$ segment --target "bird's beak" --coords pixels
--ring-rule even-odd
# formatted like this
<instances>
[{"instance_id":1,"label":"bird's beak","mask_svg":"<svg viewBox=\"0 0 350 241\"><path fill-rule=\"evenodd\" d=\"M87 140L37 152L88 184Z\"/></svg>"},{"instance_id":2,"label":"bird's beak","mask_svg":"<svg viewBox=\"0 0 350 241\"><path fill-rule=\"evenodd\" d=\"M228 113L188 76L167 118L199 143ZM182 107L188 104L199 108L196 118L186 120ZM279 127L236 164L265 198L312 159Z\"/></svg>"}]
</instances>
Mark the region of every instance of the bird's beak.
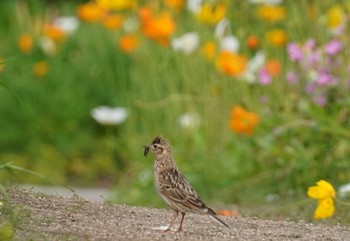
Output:
<instances>
[{"instance_id":1,"label":"bird's beak","mask_svg":"<svg viewBox=\"0 0 350 241\"><path fill-rule=\"evenodd\" d=\"M144 147L144 155L146 158L148 154L150 149L151 149L151 145L146 145L142 146Z\"/></svg>"}]
</instances>

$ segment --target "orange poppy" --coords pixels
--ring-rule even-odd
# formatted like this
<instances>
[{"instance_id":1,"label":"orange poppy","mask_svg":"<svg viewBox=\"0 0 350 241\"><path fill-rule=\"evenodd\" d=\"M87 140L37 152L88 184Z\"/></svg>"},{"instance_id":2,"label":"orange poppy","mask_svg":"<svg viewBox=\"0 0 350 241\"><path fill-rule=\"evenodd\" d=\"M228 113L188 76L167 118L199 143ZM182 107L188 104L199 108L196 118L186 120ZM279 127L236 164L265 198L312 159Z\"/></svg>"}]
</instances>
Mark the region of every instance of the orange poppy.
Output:
<instances>
[{"instance_id":1,"label":"orange poppy","mask_svg":"<svg viewBox=\"0 0 350 241\"><path fill-rule=\"evenodd\" d=\"M259 122L259 117L257 114L249 112L243 108L239 106L234 106L231 110L231 118L229 124L230 129L235 132L238 133L247 135L251 135L253 133L254 129Z\"/></svg>"},{"instance_id":2,"label":"orange poppy","mask_svg":"<svg viewBox=\"0 0 350 241\"><path fill-rule=\"evenodd\" d=\"M217 62L217 67L220 71L225 73L233 77L238 76L243 73L246 69L247 65L247 58L244 56L239 54L233 53L226 51L222 51L219 56Z\"/></svg>"},{"instance_id":3,"label":"orange poppy","mask_svg":"<svg viewBox=\"0 0 350 241\"><path fill-rule=\"evenodd\" d=\"M137 37L133 35L125 35L120 39L119 44L121 48L125 53L129 53L131 52L139 46L139 41Z\"/></svg>"},{"instance_id":4,"label":"orange poppy","mask_svg":"<svg viewBox=\"0 0 350 241\"><path fill-rule=\"evenodd\" d=\"M19 38L18 42L18 46L21 52L26 53L28 53L32 51L33 45L33 40L31 35L27 34L22 34Z\"/></svg>"}]
</instances>

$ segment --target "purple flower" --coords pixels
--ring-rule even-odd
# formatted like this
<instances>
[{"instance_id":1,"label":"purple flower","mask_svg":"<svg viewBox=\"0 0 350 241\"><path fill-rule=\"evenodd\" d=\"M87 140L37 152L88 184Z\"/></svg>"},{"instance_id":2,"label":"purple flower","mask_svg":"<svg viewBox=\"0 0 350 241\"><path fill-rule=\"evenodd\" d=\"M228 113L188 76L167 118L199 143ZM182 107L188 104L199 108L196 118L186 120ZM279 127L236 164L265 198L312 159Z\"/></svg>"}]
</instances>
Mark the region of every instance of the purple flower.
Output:
<instances>
[{"instance_id":1,"label":"purple flower","mask_svg":"<svg viewBox=\"0 0 350 241\"><path fill-rule=\"evenodd\" d=\"M287 79L289 83L294 85L295 84L298 82L299 78L298 74L294 71L289 71L286 75L286 79Z\"/></svg>"},{"instance_id":2,"label":"purple flower","mask_svg":"<svg viewBox=\"0 0 350 241\"><path fill-rule=\"evenodd\" d=\"M325 95L317 95L313 97L313 102L318 105L322 107L326 105L327 103L327 99Z\"/></svg>"},{"instance_id":3,"label":"purple flower","mask_svg":"<svg viewBox=\"0 0 350 241\"><path fill-rule=\"evenodd\" d=\"M272 78L269 74L265 68L264 68L260 70L258 74L260 84L265 85L271 84L270 83L272 79Z\"/></svg>"},{"instance_id":4,"label":"purple flower","mask_svg":"<svg viewBox=\"0 0 350 241\"><path fill-rule=\"evenodd\" d=\"M303 50L306 51L310 51L314 50L314 49L316 46L316 41L313 39L309 39L304 43L303 48Z\"/></svg>"},{"instance_id":5,"label":"purple flower","mask_svg":"<svg viewBox=\"0 0 350 241\"><path fill-rule=\"evenodd\" d=\"M311 94L315 91L316 87L317 86L313 83L307 83L305 87L305 92L309 94Z\"/></svg>"},{"instance_id":6,"label":"purple flower","mask_svg":"<svg viewBox=\"0 0 350 241\"><path fill-rule=\"evenodd\" d=\"M318 77L317 75L316 83L319 85L333 85L337 83L338 82L336 77L335 77L331 74L328 72L324 70L319 70Z\"/></svg>"},{"instance_id":7,"label":"purple flower","mask_svg":"<svg viewBox=\"0 0 350 241\"><path fill-rule=\"evenodd\" d=\"M303 53L300 47L297 43L291 42L287 45L287 50L289 57L293 62L297 62L303 59Z\"/></svg>"},{"instance_id":8,"label":"purple flower","mask_svg":"<svg viewBox=\"0 0 350 241\"><path fill-rule=\"evenodd\" d=\"M332 56L337 54L338 52L342 50L343 46L341 42L335 39L334 39L324 46L324 49L325 53Z\"/></svg>"}]
</instances>

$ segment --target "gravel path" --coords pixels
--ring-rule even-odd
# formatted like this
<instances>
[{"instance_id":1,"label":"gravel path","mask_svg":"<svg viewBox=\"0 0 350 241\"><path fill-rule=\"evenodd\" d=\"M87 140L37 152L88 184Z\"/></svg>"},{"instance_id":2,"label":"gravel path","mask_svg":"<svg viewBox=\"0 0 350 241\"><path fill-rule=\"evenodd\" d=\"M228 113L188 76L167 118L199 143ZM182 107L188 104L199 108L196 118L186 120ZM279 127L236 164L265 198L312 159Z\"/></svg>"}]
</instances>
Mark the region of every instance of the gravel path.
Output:
<instances>
[{"instance_id":1,"label":"gravel path","mask_svg":"<svg viewBox=\"0 0 350 241\"><path fill-rule=\"evenodd\" d=\"M271 221L254 218L232 217L221 217L230 225L229 229L219 226L208 217L188 214L185 219L183 232L163 232L155 229L168 223L172 214L170 211L166 210L142 207L136 207L124 205L113 205L105 203L88 201L77 197L70 198L43 194L17 188L9 188L7 200L0 195L4 207L11 202L15 213L21 213L16 225L15 240L221 240L248 240L252 241L275 240L281 240L285 241L292 240L343 241L350 240L350 227L328 226L282 221Z\"/></svg>"}]
</instances>

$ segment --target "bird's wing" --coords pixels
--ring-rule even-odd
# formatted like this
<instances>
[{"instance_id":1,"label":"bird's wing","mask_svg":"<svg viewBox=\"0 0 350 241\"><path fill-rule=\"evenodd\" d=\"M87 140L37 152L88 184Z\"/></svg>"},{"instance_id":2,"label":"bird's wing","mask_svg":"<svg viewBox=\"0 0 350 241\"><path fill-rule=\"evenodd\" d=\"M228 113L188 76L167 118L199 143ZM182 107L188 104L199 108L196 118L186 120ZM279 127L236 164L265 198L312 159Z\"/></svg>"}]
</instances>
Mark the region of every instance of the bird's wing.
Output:
<instances>
[{"instance_id":1,"label":"bird's wing","mask_svg":"<svg viewBox=\"0 0 350 241\"><path fill-rule=\"evenodd\" d=\"M202 201L198 195L192 188L184 176L175 168L169 170L163 171L159 176L160 191L168 198L173 201L179 203L186 206L190 209L201 211L207 208L203 201Z\"/></svg>"}]
</instances>

